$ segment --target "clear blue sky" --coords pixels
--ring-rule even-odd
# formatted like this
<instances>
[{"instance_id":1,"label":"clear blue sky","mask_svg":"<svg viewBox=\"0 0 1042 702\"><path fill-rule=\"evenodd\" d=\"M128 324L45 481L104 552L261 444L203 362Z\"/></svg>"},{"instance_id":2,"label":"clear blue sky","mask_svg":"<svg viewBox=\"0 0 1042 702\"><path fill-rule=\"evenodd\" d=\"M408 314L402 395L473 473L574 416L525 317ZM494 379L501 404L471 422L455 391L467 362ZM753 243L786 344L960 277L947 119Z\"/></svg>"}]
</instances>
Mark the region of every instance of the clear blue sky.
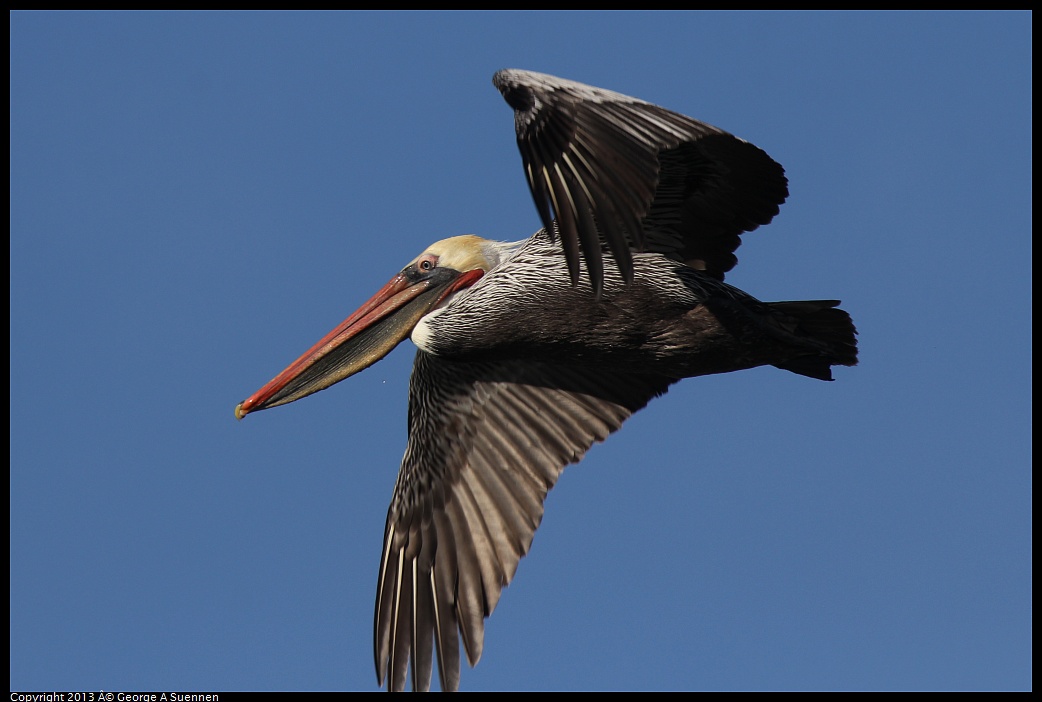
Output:
<instances>
[{"instance_id":1,"label":"clear blue sky","mask_svg":"<svg viewBox=\"0 0 1042 702\"><path fill-rule=\"evenodd\" d=\"M92 14L11 14L11 689L373 690L372 607L384 520L405 440L406 385L414 351L408 343L367 372L302 402L234 421L233 407L311 345L432 241L462 232L515 241L539 228L514 142L512 114L490 82L494 70L511 67L542 71L641 97L722 127L761 146L786 167L792 194L773 224L748 235L728 281L765 300L841 298L860 328L861 364L826 384L770 368L682 382L565 474L549 498L544 523L488 625L483 660L463 673L462 689L851 689L1031 689L1031 14L584 13Z\"/></svg>"}]
</instances>

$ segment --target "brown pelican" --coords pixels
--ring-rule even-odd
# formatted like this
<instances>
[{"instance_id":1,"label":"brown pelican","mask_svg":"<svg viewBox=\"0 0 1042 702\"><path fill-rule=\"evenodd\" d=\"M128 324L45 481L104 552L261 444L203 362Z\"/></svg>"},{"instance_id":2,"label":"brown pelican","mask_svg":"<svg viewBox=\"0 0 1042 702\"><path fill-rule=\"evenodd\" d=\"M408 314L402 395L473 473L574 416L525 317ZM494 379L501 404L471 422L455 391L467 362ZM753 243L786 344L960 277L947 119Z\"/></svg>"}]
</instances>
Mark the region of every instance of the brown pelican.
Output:
<instances>
[{"instance_id":1,"label":"brown pelican","mask_svg":"<svg viewBox=\"0 0 1042 702\"><path fill-rule=\"evenodd\" d=\"M485 622L531 544L547 493L564 469L679 379L769 365L817 379L832 380L831 365L856 365L856 330L837 300L763 303L722 281L734 264L739 235L771 220L788 194L783 169L758 147L706 124L631 97L538 73L504 69L492 79L515 112L515 129L527 179L544 227L527 240L507 244L464 235L435 242L401 270L376 295L264 387L237 406L236 417L297 400L370 367L410 335L418 349L410 384L408 442L388 513L377 585L374 646L378 683L402 690L411 669L412 689L429 689L435 655L443 690L456 690L460 673L460 638L471 666L480 659ZM617 265L602 265L607 254Z\"/></svg>"}]
</instances>

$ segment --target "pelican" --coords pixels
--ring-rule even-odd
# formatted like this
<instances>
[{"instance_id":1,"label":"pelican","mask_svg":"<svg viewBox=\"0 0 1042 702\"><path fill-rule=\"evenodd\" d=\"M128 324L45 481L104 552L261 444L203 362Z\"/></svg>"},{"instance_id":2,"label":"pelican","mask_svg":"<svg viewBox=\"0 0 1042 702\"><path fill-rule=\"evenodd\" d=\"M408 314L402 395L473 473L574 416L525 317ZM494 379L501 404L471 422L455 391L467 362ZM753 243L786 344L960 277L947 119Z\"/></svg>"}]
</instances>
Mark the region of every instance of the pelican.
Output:
<instances>
[{"instance_id":1,"label":"pelican","mask_svg":"<svg viewBox=\"0 0 1042 702\"><path fill-rule=\"evenodd\" d=\"M770 365L815 379L832 380L831 366L857 363L856 329L836 300L762 302L723 281L735 264L740 235L770 222L789 193L783 169L761 149L718 128L626 95L535 72L502 70L492 80L515 113L515 128L524 170L543 227L527 240L505 243L464 234L436 242L411 261L375 295L281 373L236 407L236 417L295 401L345 379L376 363L408 336L417 348L409 389L408 442L387 515L376 593L374 647L377 681L391 690L429 690L435 657L443 691L459 688L461 644L471 667L480 659L485 623L529 548L543 513L544 500L565 466L579 461L593 444L604 440L628 418L680 379Z\"/></svg>"}]
</instances>

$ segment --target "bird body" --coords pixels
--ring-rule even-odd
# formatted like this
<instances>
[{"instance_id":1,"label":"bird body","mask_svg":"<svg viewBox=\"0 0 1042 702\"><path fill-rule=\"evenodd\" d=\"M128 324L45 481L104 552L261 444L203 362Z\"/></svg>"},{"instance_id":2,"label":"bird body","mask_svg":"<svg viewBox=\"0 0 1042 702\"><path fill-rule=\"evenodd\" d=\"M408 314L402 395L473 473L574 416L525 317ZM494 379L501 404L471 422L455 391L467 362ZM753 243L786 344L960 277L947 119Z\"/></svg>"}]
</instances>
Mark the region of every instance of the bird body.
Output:
<instances>
[{"instance_id":1,"label":"bird body","mask_svg":"<svg viewBox=\"0 0 1042 702\"><path fill-rule=\"evenodd\" d=\"M266 385L236 407L236 417L303 398L367 368L408 337L418 348L409 388L409 438L387 516L377 590L374 649L378 681L403 690L411 671L413 689L429 689L436 658L443 691L459 686L461 643L471 666L481 657L485 622L529 547L542 516L544 499L566 465L579 461L594 442L604 440L635 412L683 378L771 365L813 378L832 380L831 366L857 364L856 329L835 300L762 302L722 280L734 264L740 235L770 221L789 192L782 168L762 150L721 130L634 98L542 74L514 70L498 72L493 81L513 108L521 160L544 227L525 241L504 243L467 235L437 241L415 258L366 303Z\"/></svg>"},{"instance_id":2,"label":"bird body","mask_svg":"<svg viewBox=\"0 0 1042 702\"><path fill-rule=\"evenodd\" d=\"M526 241L500 246L501 250L514 251L471 287L457 293L446 305L420 320L410 337L418 348L433 355L461 361L494 358L592 365L622 372L650 372L677 379L786 362L796 357L828 354L830 347L812 338L785 331L795 321L791 314L758 300L736 288L660 254L634 253L634 282L626 284L618 270L605 270L603 294L595 298L588 285L571 285L560 246L543 229ZM821 300L823 310L838 304Z\"/></svg>"}]
</instances>

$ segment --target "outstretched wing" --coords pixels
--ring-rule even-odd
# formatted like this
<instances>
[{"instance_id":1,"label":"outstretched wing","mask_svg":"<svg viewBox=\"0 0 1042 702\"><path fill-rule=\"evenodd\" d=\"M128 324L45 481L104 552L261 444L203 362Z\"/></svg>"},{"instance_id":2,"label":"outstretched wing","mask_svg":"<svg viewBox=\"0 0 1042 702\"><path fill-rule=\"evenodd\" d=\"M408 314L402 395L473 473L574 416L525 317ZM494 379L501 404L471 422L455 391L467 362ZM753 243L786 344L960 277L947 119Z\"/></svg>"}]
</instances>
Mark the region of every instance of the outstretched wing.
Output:
<instances>
[{"instance_id":1,"label":"outstretched wing","mask_svg":"<svg viewBox=\"0 0 1042 702\"><path fill-rule=\"evenodd\" d=\"M565 466L580 460L591 445L618 429L626 418L666 391L673 380L656 376L612 374L585 369L524 362L459 363L418 351L410 384L409 440L387 518L377 592L374 645L379 684L389 674L388 689L403 690L411 663L413 689L429 689L435 652L443 691L457 689L460 675L460 636L471 666L479 660L483 646L484 624L528 549L542 517L544 499Z\"/></svg>"},{"instance_id":2,"label":"outstretched wing","mask_svg":"<svg viewBox=\"0 0 1042 702\"><path fill-rule=\"evenodd\" d=\"M548 233L560 232L573 284L578 283L580 250L586 261L593 289L599 296L603 278L602 245L609 249L627 282L633 281L632 250L661 252L720 278L735 265L739 235L771 221L788 194L783 168L759 148L720 129L635 98L540 73L502 69L492 80L514 111L517 140L527 178L539 215Z\"/></svg>"}]
</instances>

